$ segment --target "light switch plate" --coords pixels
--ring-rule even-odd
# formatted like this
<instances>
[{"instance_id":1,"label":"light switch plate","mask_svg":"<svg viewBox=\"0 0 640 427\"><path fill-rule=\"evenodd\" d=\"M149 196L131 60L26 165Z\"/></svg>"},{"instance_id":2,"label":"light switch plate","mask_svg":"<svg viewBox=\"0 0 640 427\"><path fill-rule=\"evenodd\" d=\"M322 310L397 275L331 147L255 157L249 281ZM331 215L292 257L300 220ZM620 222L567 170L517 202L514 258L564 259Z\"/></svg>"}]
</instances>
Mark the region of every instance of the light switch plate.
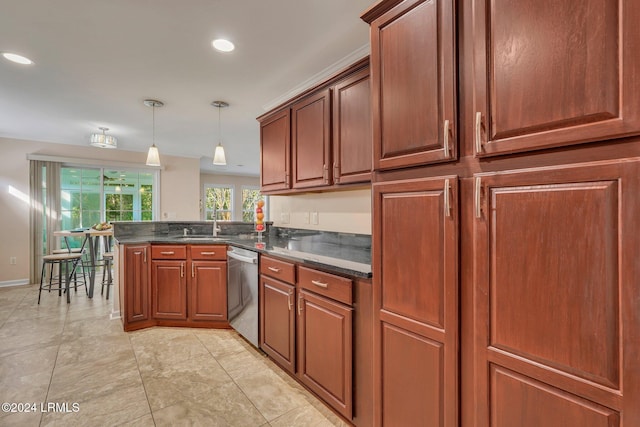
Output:
<instances>
[{"instance_id":1,"label":"light switch plate","mask_svg":"<svg viewBox=\"0 0 640 427\"><path fill-rule=\"evenodd\" d=\"M319 223L319 217L318 212L312 212L311 215L311 223L314 225L318 225Z\"/></svg>"},{"instance_id":2,"label":"light switch plate","mask_svg":"<svg viewBox=\"0 0 640 427\"><path fill-rule=\"evenodd\" d=\"M310 215L309 212L304 212L303 215L303 221L305 224L309 224L310 221L309 220Z\"/></svg>"}]
</instances>

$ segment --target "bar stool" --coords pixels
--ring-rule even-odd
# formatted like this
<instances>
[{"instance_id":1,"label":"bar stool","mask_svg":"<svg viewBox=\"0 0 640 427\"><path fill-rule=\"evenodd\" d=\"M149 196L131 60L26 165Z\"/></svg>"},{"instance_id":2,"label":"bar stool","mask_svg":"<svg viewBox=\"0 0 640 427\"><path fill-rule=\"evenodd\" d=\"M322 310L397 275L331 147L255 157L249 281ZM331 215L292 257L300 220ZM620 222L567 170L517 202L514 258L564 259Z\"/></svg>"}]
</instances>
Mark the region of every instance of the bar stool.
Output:
<instances>
[{"instance_id":1,"label":"bar stool","mask_svg":"<svg viewBox=\"0 0 640 427\"><path fill-rule=\"evenodd\" d=\"M110 287L113 283L112 278L112 274L113 252L105 252L102 254L103 266L103 272L102 281L101 296L104 292L105 285L107 288L106 299L109 300L109 295ZM105 278L105 273L106 275L106 281Z\"/></svg>"},{"instance_id":2,"label":"bar stool","mask_svg":"<svg viewBox=\"0 0 640 427\"><path fill-rule=\"evenodd\" d=\"M82 253L70 253L67 251L64 253L53 254L44 256L41 274L38 300L38 304L40 304L42 290L47 287L49 291L54 290L58 290L61 297L63 289L67 294L67 303L70 303L70 289L69 291L71 277L75 274L78 264L82 264ZM58 264L59 275L56 282L53 281L53 269ZM48 285L45 281L46 266L50 266L51 270ZM83 283L86 291L86 277L83 270ZM76 279L75 284L76 293L78 284ZM53 287L54 283L58 287Z\"/></svg>"}]
</instances>

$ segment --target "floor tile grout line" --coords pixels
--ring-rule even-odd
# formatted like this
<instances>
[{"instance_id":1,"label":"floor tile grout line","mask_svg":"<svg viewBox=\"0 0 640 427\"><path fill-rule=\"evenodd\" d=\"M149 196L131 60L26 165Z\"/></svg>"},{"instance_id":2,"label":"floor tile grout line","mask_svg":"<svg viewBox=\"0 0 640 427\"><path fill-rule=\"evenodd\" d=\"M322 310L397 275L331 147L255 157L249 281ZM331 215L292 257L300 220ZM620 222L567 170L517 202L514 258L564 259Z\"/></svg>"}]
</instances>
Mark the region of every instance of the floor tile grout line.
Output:
<instances>
[{"instance_id":1,"label":"floor tile grout line","mask_svg":"<svg viewBox=\"0 0 640 427\"><path fill-rule=\"evenodd\" d=\"M154 426L158 425L156 424L154 413L152 409L147 391L140 367L137 354L136 353L133 344L131 340L132 334L127 333L129 340L129 344L133 353L136 363L136 367L138 371L145 395L149 409L149 412L151 416Z\"/></svg>"}]
</instances>

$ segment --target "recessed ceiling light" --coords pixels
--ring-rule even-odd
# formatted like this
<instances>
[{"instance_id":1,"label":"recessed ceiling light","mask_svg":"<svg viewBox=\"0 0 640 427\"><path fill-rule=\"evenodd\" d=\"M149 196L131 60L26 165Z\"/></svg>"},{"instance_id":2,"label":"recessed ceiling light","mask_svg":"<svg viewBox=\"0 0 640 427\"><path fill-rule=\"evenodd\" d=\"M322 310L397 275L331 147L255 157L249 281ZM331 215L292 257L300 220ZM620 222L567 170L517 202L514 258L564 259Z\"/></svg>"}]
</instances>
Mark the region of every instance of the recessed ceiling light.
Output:
<instances>
[{"instance_id":1,"label":"recessed ceiling light","mask_svg":"<svg viewBox=\"0 0 640 427\"><path fill-rule=\"evenodd\" d=\"M234 51L235 47L233 43L225 39L217 39L212 41L212 44L215 49L222 52L229 52Z\"/></svg>"},{"instance_id":2,"label":"recessed ceiling light","mask_svg":"<svg viewBox=\"0 0 640 427\"><path fill-rule=\"evenodd\" d=\"M23 56L12 53L7 52L3 52L5 53L2 53L3 57L10 61L20 64L26 65L30 65L33 64L33 61Z\"/></svg>"}]
</instances>

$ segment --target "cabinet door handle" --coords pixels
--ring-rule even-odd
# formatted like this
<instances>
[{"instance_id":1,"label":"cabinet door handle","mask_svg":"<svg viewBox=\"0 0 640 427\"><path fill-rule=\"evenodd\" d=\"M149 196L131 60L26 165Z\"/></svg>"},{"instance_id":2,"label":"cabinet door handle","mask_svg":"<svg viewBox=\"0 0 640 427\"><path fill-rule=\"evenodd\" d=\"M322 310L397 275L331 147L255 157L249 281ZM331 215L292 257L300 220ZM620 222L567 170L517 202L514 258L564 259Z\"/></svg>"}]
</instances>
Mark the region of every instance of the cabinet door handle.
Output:
<instances>
[{"instance_id":1,"label":"cabinet door handle","mask_svg":"<svg viewBox=\"0 0 640 427\"><path fill-rule=\"evenodd\" d=\"M200 252L201 255L214 255L217 253L215 252Z\"/></svg>"},{"instance_id":2,"label":"cabinet door handle","mask_svg":"<svg viewBox=\"0 0 640 427\"><path fill-rule=\"evenodd\" d=\"M323 180L326 182L328 182L328 166L325 164L323 164Z\"/></svg>"},{"instance_id":3,"label":"cabinet door handle","mask_svg":"<svg viewBox=\"0 0 640 427\"><path fill-rule=\"evenodd\" d=\"M143 262L146 263L147 261L147 250L148 249L144 248L144 257Z\"/></svg>"},{"instance_id":4,"label":"cabinet door handle","mask_svg":"<svg viewBox=\"0 0 640 427\"><path fill-rule=\"evenodd\" d=\"M288 308L290 312L292 309L293 304L291 300L292 294L293 293L289 292L288 297Z\"/></svg>"},{"instance_id":5,"label":"cabinet door handle","mask_svg":"<svg viewBox=\"0 0 640 427\"><path fill-rule=\"evenodd\" d=\"M449 179L445 179L444 188L444 213L445 217L450 217L451 215L450 198L450 183Z\"/></svg>"},{"instance_id":6,"label":"cabinet door handle","mask_svg":"<svg viewBox=\"0 0 640 427\"><path fill-rule=\"evenodd\" d=\"M273 267L269 266L270 267L266 267L271 271L272 271L276 273L279 273L281 270L278 268Z\"/></svg>"},{"instance_id":7,"label":"cabinet door handle","mask_svg":"<svg viewBox=\"0 0 640 427\"><path fill-rule=\"evenodd\" d=\"M184 265L183 261L180 265L180 276L181 278L184 277Z\"/></svg>"},{"instance_id":8,"label":"cabinet door handle","mask_svg":"<svg viewBox=\"0 0 640 427\"><path fill-rule=\"evenodd\" d=\"M285 171L285 185L288 186L289 184L289 173Z\"/></svg>"},{"instance_id":9,"label":"cabinet door handle","mask_svg":"<svg viewBox=\"0 0 640 427\"><path fill-rule=\"evenodd\" d=\"M450 157L450 149L449 142L450 130L449 132L450 126L450 121L445 119L444 123L443 136L443 145L444 153L445 157Z\"/></svg>"},{"instance_id":10,"label":"cabinet door handle","mask_svg":"<svg viewBox=\"0 0 640 427\"><path fill-rule=\"evenodd\" d=\"M475 182L474 200L475 216L477 218L481 218L480 194L481 190L481 179L480 177L476 177Z\"/></svg>"},{"instance_id":11,"label":"cabinet door handle","mask_svg":"<svg viewBox=\"0 0 640 427\"><path fill-rule=\"evenodd\" d=\"M191 269L192 277L195 277L195 265L192 261L191 265Z\"/></svg>"},{"instance_id":12,"label":"cabinet door handle","mask_svg":"<svg viewBox=\"0 0 640 427\"><path fill-rule=\"evenodd\" d=\"M173 255L176 253L173 251L163 251L162 250L161 255Z\"/></svg>"},{"instance_id":13,"label":"cabinet door handle","mask_svg":"<svg viewBox=\"0 0 640 427\"><path fill-rule=\"evenodd\" d=\"M481 133L482 127L482 113L480 112L476 112L475 121L475 144L476 154L481 154L482 152L482 137Z\"/></svg>"},{"instance_id":14,"label":"cabinet door handle","mask_svg":"<svg viewBox=\"0 0 640 427\"><path fill-rule=\"evenodd\" d=\"M340 178L340 175L339 166L337 162L334 162L333 166L334 172L334 180L335 182L339 182Z\"/></svg>"},{"instance_id":15,"label":"cabinet door handle","mask_svg":"<svg viewBox=\"0 0 640 427\"><path fill-rule=\"evenodd\" d=\"M328 288L328 283L321 282L316 280L312 280L311 283L319 287L324 288Z\"/></svg>"},{"instance_id":16,"label":"cabinet door handle","mask_svg":"<svg viewBox=\"0 0 640 427\"><path fill-rule=\"evenodd\" d=\"M302 307L303 296L304 295L300 294L298 300L298 315L301 315Z\"/></svg>"}]
</instances>

